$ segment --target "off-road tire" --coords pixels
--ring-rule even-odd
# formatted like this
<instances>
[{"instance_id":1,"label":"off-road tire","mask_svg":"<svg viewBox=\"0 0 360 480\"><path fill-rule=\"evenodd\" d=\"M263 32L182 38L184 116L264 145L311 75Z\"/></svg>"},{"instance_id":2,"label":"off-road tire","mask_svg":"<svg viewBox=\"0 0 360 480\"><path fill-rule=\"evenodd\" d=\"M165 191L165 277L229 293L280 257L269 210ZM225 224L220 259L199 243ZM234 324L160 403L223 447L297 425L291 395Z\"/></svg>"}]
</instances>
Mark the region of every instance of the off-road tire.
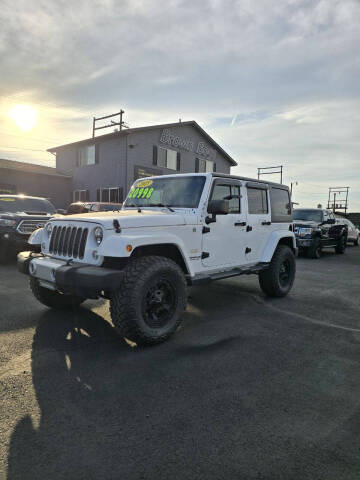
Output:
<instances>
[{"instance_id":1,"label":"off-road tire","mask_svg":"<svg viewBox=\"0 0 360 480\"><path fill-rule=\"evenodd\" d=\"M307 249L307 256L310 258L315 259L319 259L321 256L322 251L321 247L321 243L320 238L316 237L314 240L313 244Z\"/></svg>"},{"instance_id":2,"label":"off-road tire","mask_svg":"<svg viewBox=\"0 0 360 480\"><path fill-rule=\"evenodd\" d=\"M58 292L42 287L37 279L33 277L30 277L30 288L33 294L37 300L46 306L53 309L64 309L75 308L79 307L82 302L85 301L85 298L73 295L62 294Z\"/></svg>"},{"instance_id":3,"label":"off-road tire","mask_svg":"<svg viewBox=\"0 0 360 480\"><path fill-rule=\"evenodd\" d=\"M149 345L163 342L175 332L179 325L187 302L187 291L185 277L183 272L177 263L165 257L159 256L144 256L130 262L124 270L124 278L120 289L112 293L110 299L110 310L112 321L117 332L122 336L140 345ZM149 309L162 307L149 307L149 303L152 305L156 303L153 299L155 286L160 285L162 281L169 289L172 307L169 311L169 320L165 319L165 324L157 327L149 321Z\"/></svg>"},{"instance_id":4,"label":"off-road tire","mask_svg":"<svg viewBox=\"0 0 360 480\"><path fill-rule=\"evenodd\" d=\"M262 290L268 297L283 297L287 295L293 286L296 270L296 263L295 256L291 248L286 245L279 245L275 251L269 266L266 270L261 271L259 274L259 283ZM281 271L284 264L288 269L288 280L284 283L281 279Z\"/></svg>"},{"instance_id":5,"label":"off-road tire","mask_svg":"<svg viewBox=\"0 0 360 480\"><path fill-rule=\"evenodd\" d=\"M342 235L339 240L336 247L335 248L335 252L338 254L344 254L344 253L346 249L347 243L345 235Z\"/></svg>"}]
</instances>

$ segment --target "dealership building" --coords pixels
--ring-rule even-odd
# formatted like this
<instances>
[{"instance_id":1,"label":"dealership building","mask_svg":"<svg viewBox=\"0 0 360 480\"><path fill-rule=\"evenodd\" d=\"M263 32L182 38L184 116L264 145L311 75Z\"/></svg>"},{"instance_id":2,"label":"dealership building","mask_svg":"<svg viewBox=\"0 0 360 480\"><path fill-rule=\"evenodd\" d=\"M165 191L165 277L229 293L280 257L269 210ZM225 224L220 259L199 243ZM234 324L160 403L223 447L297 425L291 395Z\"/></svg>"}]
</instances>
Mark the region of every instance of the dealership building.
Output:
<instances>
[{"instance_id":1,"label":"dealership building","mask_svg":"<svg viewBox=\"0 0 360 480\"><path fill-rule=\"evenodd\" d=\"M230 173L230 168L238 164L194 121L175 123L134 128L130 128L64 145L51 148L48 151L56 155L56 173L72 178L72 189L70 197L72 201L83 201L122 202L134 180L143 177L168 174L217 171L224 173Z\"/></svg>"},{"instance_id":2,"label":"dealership building","mask_svg":"<svg viewBox=\"0 0 360 480\"><path fill-rule=\"evenodd\" d=\"M126 128L107 134L51 148L47 150L56 156L56 168L0 159L0 193L18 193L49 198L57 208L67 208L70 202L79 201L122 202L134 180L146 176L198 172L213 172L230 173L230 168L238 164L194 121L180 122L136 128Z\"/></svg>"},{"instance_id":3,"label":"dealership building","mask_svg":"<svg viewBox=\"0 0 360 480\"><path fill-rule=\"evenodd\" d=\"M72 178L58 172L55 168L12 160L4 159L0 159L0 194L21 194L49 198L57 208L65 208L69 203L71 197L72 185Z\"/></svg>"}]
</instances>

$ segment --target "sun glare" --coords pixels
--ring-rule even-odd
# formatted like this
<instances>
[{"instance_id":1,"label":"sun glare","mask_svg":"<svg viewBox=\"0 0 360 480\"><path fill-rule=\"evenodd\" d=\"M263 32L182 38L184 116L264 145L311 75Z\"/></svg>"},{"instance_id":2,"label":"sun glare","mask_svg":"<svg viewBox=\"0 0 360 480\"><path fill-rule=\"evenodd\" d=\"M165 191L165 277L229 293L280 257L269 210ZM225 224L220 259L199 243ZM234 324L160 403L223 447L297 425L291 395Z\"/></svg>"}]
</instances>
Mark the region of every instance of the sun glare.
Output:
<instances>
[{"instance_id":1,"label":"sun glare","mask_svg":"<svg viewBox=\"0 0 360 480\"><path fill-rule=\"evenodd\" d=\"M21 104L13 106L8 113L10 117L19 128L23 131L30 131L36 126L37 122L37 115L38 113L36 109L26 104L20 105Z\"/></svg>"}]
</instances>

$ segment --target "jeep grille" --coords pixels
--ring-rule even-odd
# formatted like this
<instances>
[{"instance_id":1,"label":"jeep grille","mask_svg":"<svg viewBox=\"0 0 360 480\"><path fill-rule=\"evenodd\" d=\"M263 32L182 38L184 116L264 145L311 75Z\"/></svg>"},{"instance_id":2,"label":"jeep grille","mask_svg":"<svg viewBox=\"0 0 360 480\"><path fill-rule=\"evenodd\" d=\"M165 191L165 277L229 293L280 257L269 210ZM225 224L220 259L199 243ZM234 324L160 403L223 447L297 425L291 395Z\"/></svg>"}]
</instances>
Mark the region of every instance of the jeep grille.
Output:
<instances>
[{"instance_id":1,"label":"jeep grille","mask_svg":"<svg viewBox=\"0 0 360 480\"><path fill-rule=\"evenodd\" d=\"M17 231L22 234L30 234L34 231L40 228L43 228L46 222L47 221L37 220L22 220L17 227Z\"/></svg>"},{"instance_id":2,"label":"jeep grille","mask_svg":"<svg viewBox=\"0 0 360 480\"><path fill-rule=\"evenodd\" d=\"M55 255L83 259L88 235L88 228L81 228L69 226L54 226L50 239L49 252Z\"/></svg>"}]
</instances>

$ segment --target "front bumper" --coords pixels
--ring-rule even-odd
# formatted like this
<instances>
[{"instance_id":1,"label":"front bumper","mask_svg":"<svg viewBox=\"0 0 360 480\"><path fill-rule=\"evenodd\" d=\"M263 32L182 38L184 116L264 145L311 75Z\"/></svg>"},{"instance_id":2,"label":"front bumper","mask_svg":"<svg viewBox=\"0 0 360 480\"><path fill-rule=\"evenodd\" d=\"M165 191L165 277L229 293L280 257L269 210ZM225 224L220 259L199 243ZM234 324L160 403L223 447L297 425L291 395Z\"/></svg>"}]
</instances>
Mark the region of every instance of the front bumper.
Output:
<instances>
[{"instance_id":1,"label":"front bumper","mask_svg":"<svg viewBox=\"0 0 360 480\"><path fill-rule=\"evenodd\" d=\"M305 248L310 247L313 243L313 238L302 238L296 237L296 241L298 249L299 248Z\"/></svg>"},{"instance_id":2,"label":"front bumper","mask_svg":"<svg viewBox=\"0 0 360 480\"><path fill-rule=\"evenodd\" d=\"M19 234L15 229L11 228L0 228L0 241L4 247L15 249L13 250L19 251L22 249L31 248L28 243L29 235Z\"/></svg>"},{"instance_id":3,"label":"front bumper","mask_svg":"<svg viewBox=\"0 0 360 480\"><path fill-rule=\"evenodd\" d=\"M31 276L38 279L41 285L46 288L59 291L67 294L71 294L81 296L88 298L97 298L104 292L105 295L120 288L123 278L124 273L120 270L85 264L75 263L67 264L67 262L31 252L22 252L18 254L17 264L20 272Z\"/></svg>"}]
</instances>

